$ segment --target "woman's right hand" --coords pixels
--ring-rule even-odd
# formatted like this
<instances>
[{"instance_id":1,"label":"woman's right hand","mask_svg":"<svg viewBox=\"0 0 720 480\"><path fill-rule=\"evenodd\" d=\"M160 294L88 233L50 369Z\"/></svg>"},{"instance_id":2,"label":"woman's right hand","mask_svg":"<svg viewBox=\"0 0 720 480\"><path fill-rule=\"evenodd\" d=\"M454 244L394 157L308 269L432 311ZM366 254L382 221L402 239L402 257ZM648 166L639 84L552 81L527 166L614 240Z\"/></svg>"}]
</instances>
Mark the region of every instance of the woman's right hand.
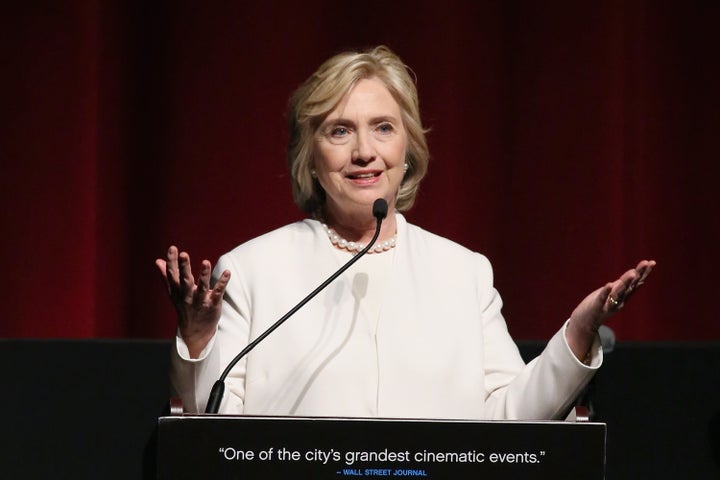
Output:
<instances>
[{"instance_id":1,"label":"woman's right hand","mask_svg":"<svg viewBox=\"0 0 720 480\"><path fill-rule=\"evenodd\" d=\"M172 302L178 314L178 328L181 335L188 348L191 358L197 358L213 337L221 314L222 300L230 275L229 270L224 271L212 289L210 288L211 264L208 260L202 260L200 276L196 285L191 269L189 256L187 252L179 252L176 246L171 246L168 250L166 259L157 259L155 263L164 279Z\"/></svg>"}]
</instances>

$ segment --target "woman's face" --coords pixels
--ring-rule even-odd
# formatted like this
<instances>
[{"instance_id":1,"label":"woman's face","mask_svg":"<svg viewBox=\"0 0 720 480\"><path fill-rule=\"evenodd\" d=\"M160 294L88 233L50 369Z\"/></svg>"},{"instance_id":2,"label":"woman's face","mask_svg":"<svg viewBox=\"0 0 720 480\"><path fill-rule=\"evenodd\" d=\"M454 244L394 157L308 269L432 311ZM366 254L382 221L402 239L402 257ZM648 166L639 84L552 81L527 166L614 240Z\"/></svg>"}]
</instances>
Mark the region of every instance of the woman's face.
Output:
<instances>
[{"instance_id":1,"label":"woman's face","mask_svg":"<svg viewBox=\"0 0 720 480\"><path fill-rule=\"evenodd\" d=\"M314 165L318 180L326 193L326 214L331 218L354 216L366 216L372 212L372 204L378 197L388 201L389 212L393 211L398 190L403 179L407 137L402 120L400 107L382 82L374 78L360 80L323 122L317 132Z\"/></svg>"}]
</instances>

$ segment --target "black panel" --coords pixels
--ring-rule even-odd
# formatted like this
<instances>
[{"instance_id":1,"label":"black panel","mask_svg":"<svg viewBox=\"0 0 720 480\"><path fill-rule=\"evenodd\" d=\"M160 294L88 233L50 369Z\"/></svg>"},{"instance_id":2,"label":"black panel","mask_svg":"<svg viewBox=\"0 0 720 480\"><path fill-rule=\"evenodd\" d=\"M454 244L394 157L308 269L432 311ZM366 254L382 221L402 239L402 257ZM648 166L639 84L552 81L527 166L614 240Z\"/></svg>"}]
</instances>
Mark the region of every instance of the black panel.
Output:
<instances>
[{"instance_id":1,"label":"black panel","mask_svg":"<svg viewBox=\"0 0 720 480\"><path fill-rule=\"evenodd\" d=\"M160 419L159 442L160 479L198 479L259 478L265 475L271 478L333 479L351 477L394 477L438 479L495 479L556 480L560 478L582 478L588 480L604 480L605 425L596 423L544 422L525 423L520 422L421 421L336 419L225 417L165 417Z\"/></svg>"},{"instance_id":2,"label":"black panel","mask_svg":"<svg viewBox=\"0 0 720 480\"><path fill-rule=\"evenodd\" d=\"M162 415L169 391L167 376L170 343L163 341L101 340L63 341L0 340L0 364L5 372L0 407L5 415L0 438L0 466L3 478L142 479L144 463L151 459L147 454L158 416ZM629 479L720 478L719 454L720 434L720 344L627 344L619 343L608 356L593 385L590 397L596 414L595 420L607 423L607 476L608 480ZM529 357L538 353L543 345L536 343L521 343L521 351Z\"/></svg>"},{"instance_id":3,"label":"black panel","mask_svg":"<svg viewBox=\"0 0 720 480\"><path fill-rule=\"evenodd\" d=\"M152 439L158 416L162 414L169 396L167 373L169 365L169 342L147 341L94 341L0 341L0 363L5 371L4 378L9 380L0 399L0 409L6 417L0 439L0 466L2 478L43 479L143 479L143 468L152 471L154 458Z\"/></svg>"}]
</instances>

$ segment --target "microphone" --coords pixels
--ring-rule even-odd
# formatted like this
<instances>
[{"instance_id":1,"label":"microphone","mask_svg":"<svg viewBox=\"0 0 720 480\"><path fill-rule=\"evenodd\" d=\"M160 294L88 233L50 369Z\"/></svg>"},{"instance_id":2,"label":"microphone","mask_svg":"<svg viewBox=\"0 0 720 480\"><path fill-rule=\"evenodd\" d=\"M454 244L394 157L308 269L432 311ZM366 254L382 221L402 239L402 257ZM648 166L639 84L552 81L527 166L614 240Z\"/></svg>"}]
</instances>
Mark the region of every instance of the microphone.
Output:
<instances>
[{"instance_id":1,"label":"microphone","mask_svg":"<svg viewBox=\"0 0 720 480\"><path fill-rule=\"evenodd\" d=\"M598 332L603 353L606 354L611 353L614 349L616 341L616 337L614 331L609 327L605 325L600 325Z\"/></svg>"},{"instance_id":2,"label":"microphone","mask_svg":"<svg viewBox=\"0 0 720 480\"><path fill-rule=\"evenodd\" d=\"M373 206L373 215L376 219L378 223L378 228L382 220L386 218L388 210L388 206L387 202L383 199L379 198L374 201ZM378 230L376 233L379 233L379 228Z\"/></svg>"},{"instance_id":3,"label":"microphone","mask_svg":"<svg viewBox=\"0 0 720 480\"><path fill-rule=\"evenodd\" d=\"M388 209L388 204L384 199L380 198L373 203L373 215L376 220L376 229L374 235L369 243L351 259L283 316L250 343L237 355L233 359L224 370L219 378L214 384L208 399L205 412L207 414L217 414L224 394L225 385L224 381L234 366L245 356L270 334L313 298L371 249L379 236L382 222L387 215Z\"/></svg>"}]
</instances>

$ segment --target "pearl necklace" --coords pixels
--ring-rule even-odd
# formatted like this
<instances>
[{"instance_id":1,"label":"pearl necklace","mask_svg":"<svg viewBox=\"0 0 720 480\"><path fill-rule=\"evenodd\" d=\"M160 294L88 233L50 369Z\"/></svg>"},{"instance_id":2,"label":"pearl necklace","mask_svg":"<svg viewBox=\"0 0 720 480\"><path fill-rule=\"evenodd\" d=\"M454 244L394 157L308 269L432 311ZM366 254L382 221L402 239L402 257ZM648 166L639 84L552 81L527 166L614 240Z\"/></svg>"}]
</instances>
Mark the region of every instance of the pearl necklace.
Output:
<instances>
[{"instance_id":1,"label":"pearl necklace","mask_svg":"<svg viewBox=\"0 0 720 480\"><path fill-rule=\"evenodd\" d=\"M347 250L354 254L356 254L365 248L365 245L361 243L349 241L341 237L331 228L325 223L321 222L321 224L332 244L338 248ZM394 235L391 239L383 242L379 242L366 253L381 253L395 247L397 235Z\"/></svg>"}]
</instances>

